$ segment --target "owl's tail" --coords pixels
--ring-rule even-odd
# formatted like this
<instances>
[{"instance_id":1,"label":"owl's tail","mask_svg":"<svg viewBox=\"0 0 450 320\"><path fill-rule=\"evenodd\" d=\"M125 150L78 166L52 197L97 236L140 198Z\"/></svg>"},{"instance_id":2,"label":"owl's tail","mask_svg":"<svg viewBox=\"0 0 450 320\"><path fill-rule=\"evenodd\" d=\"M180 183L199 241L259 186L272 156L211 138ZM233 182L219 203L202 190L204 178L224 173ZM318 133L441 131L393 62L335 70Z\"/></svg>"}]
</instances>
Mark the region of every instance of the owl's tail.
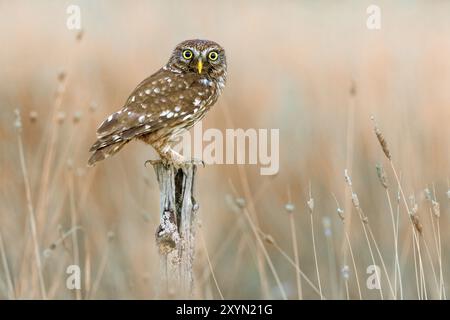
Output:
<instances>
[{"instance_id":1,"label":"owl's tail","mask_svg":"<svg viewBox=\"0 0 450 320\"><path fill-rule=\"evenodd\" d=\"M119 142L104 146L103 147L95 148L95 143L92 149L90 151L94 153L91 156L88 161L88 165L91 166L95 165L96 162L103 160L113 155L119 151L128 141L119 141Z\"/></svg>"}]
</instances>

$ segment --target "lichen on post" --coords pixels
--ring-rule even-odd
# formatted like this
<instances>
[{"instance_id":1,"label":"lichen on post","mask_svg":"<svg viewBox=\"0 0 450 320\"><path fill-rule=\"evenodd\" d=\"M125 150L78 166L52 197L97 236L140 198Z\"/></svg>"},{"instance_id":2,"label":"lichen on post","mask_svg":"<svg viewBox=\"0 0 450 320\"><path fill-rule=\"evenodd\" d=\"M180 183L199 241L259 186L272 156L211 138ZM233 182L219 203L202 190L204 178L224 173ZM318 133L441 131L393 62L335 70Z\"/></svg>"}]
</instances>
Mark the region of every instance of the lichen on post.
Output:
<instances>
[{"instance_id":1,"label":"lichen on post","mask_svg":"<svg viewBox=\"0 0 450 320\"><path fill-rule=\"evenodd\" d=\"M188 298L192 296L193 290L193 266L195 249L196 213L198 209L198 205L195 200L194 195L195 176L197 167L194 161L189 161L184 163L181 168L176 168L173 164L162 161L151 161L156 174L160 192L160 224L156 233L156 242L160 256L161 280L161 294L176 298Z\"/></svg>"}]
</instances>

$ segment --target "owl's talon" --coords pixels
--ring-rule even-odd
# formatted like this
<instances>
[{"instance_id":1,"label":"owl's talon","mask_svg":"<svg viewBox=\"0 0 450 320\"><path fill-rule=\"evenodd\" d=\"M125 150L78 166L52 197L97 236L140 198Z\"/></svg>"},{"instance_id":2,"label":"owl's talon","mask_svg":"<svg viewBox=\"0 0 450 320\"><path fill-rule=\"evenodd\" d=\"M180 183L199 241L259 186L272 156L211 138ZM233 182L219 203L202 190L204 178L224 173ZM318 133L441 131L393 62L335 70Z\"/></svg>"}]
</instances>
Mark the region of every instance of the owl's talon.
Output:
<instances>
[{"instance_id":1,"label":"owl's talon","mask_svg":"<svg viewBox=\"0 0 450 320\"><path fill-rule=\"evenodd\" d=\"M144 162L144 166L147 167L148 162L149 163L153 166L159 162L161 161L159 160L147 160Z\"/></svg>"},{"instance_id":2,"label":"owl's talon","mask_svg":"<svg viewBox=\"0 0 450 320\"><path fill-rule=\"evenodd\" d=\"M192 164L197 165L201 165L204 169L205 167L205 162L201 159L192 158L190 161Z\"/></svg>"}]
</instances>

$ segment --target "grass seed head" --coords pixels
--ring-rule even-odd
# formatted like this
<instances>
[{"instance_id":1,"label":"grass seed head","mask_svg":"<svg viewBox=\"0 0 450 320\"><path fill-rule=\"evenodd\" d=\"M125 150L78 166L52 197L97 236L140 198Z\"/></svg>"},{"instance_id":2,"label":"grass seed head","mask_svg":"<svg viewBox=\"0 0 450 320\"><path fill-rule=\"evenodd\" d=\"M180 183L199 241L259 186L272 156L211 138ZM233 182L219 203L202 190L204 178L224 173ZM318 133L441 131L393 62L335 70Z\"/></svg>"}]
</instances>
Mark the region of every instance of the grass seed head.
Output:
<instances>
[{"instance_id":1,"label":"grass seed head","mask_svg":"<svg viewBox=\"0 0 450 320\"><path fill-rule=\"evenodd\" d=\"M312 214L314 210L314 199L312 198L310 198L307 202L310 213Z\"/></svg>"},{"instance_id":2,"label":"grass seed head","mask_svg":"<svg viewBox=\"0 0 450 320\"><path fill-rule=\"evenodd\" d=\"M331 229L331 221L329 217L323 217L322 220L322 222L324 230L324 235L327 237L331 237L332 234Z\"/></svg>"},{"instance_id":3,"label":"grass seed head","mask_svg":"<svg viewBox=\"0 0 450 320\"><path fill-rule=\"evenodd\" d=\"M240 209L241 209L245 208L246 204L246 202L244 198L240 197L238 198L237 199L236 197L235 202Z\"/></svg>"},{"instance_id":4,"label":"grass seed head","mask_svg":"<svg viewBox=\"0 0 450 320\"><path fill-rule=\"evenodd\" d=\"M434 200L432 200L432 211L435 217L438 218L440 217L440 206L438 202Z\"/></svg>"},{"instance_id":5,"label":"grass seed head","mask_svg":"<svg viewBox=\"0 0 450 320\"><path fill-rule=\"evenodd\" d=\"M376 135L382 149L384 153L389 160L391 160L391 156L390 151L388 147L387 142L384 137L375 120L373 116L371 118L374 124L374 131Z\"/></svg>"},{"instance_id":6,"label":"grass seed head","mask_svg":"<svg viewBox=\"0 0 450 320\"><path fill-rule=\"evenodd\" d=\"M344 221L345 217L344 216L344 210L338 207L337 210L338 215L341 220Z\"/></svg>"},{"instance_id":7,"label":"grass seed head","mask_svg":"<svg viewBox=\"0 0 450 320\"><path fill-rule=\"evenodd\" d=\"M348 280L350 275L350 269L348 265L344 265L341 270L341 274L344 279L344 280Z\"/></svg>"},{"instance_id":8,"label":"grass seed head","mask_svg":"<svg viewBox=\"0 0 450 320\"><path fill-rule=\"evenodd\" d=\"M29 115L30 122L33 123L37 122L38 114L37 112L33 110L33 111L30 112Z\"/></svg>"},{"instance_id":9,"label":"grass seed head","mask_svg":"<svg viewBox=\"0 0 450 320\"><path fill-rule=\"evenodd\" d=\"M14 127L20 132L22 129L22 124L21 117L19 109L15 109L15 115L16 117L14 123Z\"/></svg>"},{"instance_id":10,"label":"grass seed head","mask_svg":"<svg viewBox=\"0 0 450 320\"><path fill-rule=\"evenodd\" d=\"M349 186L351 187L352 186L352 182L347 169L346 170L345 168L344 173L345 180L348 185Z\"/></svg>"},{"instance_id":11,"label":"grass seed head","mask_svg":"<svg viewBox=\"0 0 450 320\"><path fill-rule=\"evenodd\" d=\"M422 225L417 214L412 214L410 215L411 219L412 223L413 223L414 227L420 235L422 235L423 229Z\"/></svg>"},{"instance_id":12,"label":"grass seed head","mask_svg":"<svg viewBox=\"0 0 450 320\"><path fill-rule=\"evenodd\" d=\"M264 237L263 238L266 243L267 241L267 243L272 245L275 244L275 241L273 237L269 234L264 234Z\"/></svg>"},{"instance_id":13,"label":"grass seed head","mask_svg":"<svg viewBox=\"0 0 450 320\"><path fill-rule=\"evenodd\" d=\"M388 187L388 183L386 174L381 164L377 164L376 167L377 176L378 176L380 182L385 189L389 188Z\"/></svg>"},{"instance_id":14,"label":"grass seed head","mask_svg":"<svg viewBox=\"0 0 450 320\"><path fill-rule=\"evenodd\" d=\"M294 204L290 203L288 203L285 205L285 209L288 213L292 213L295 209L295 208Z\"/></svg>"}]
</instances>

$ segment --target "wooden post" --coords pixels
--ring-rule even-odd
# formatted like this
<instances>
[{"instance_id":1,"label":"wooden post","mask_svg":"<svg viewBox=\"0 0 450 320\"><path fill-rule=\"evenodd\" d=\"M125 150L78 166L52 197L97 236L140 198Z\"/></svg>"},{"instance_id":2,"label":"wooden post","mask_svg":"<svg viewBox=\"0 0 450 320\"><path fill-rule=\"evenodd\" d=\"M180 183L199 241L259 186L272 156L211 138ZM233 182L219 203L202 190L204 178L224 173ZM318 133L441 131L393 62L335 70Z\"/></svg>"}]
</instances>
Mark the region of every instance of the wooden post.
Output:
<instances>
[{"instance_id":1,"label":"wooden post","mask_svg":"<svg viewBox=\"0 0 450 320\"><path fill-rule=\"evenodd\" d=\"M188 298L192 297L193 289L193 266L195 246L196 224L196 213L198 209L198 205L194 198L194 188L197 165L191 161L184 163L181 169L177 169L172 164L161 161L152 161L159 185L160 193L160 225L157 230L156 235L156 243L158 247L160 256L161 282L161 294L175 298Z\"/></svg>"}]
</instances>

